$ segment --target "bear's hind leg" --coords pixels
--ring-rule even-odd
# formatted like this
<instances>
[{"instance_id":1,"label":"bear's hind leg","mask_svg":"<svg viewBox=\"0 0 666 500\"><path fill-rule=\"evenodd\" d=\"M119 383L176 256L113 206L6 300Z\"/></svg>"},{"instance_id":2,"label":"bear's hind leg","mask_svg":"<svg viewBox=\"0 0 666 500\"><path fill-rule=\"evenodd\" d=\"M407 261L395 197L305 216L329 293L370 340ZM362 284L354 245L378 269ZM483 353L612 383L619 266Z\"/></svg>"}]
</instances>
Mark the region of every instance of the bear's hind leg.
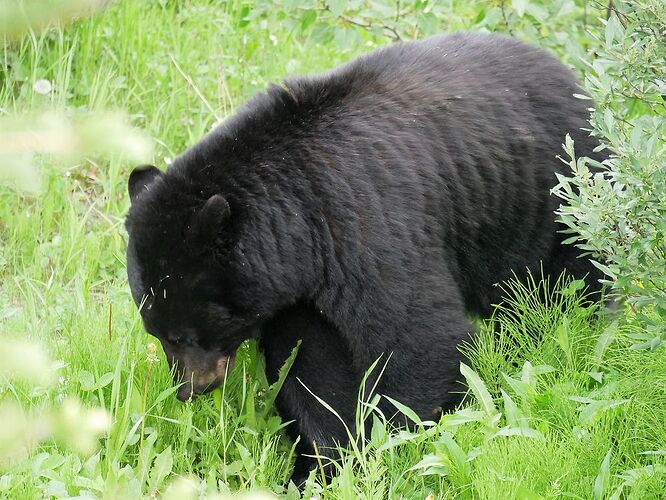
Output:
<instances>
[{"instance_id":1,"label":"bear's hind leg","mask_svg":"<svg viewBox=\"0 0 666 500\"><path fill-rule=\"evenodd\" d=\"M452 411L461 401L466 387L461 383L460 362L467 362L459 349L461 343L470 339L470 335L474 330L465 313L465 305L458 286L444 266L434 270L432 265L428 270L418 274L419 280L410 284L412 292L404 323L394 328L392 345L366 345L370 340L383 338L378 335L365 337L366 347L377 356L383 353L387 362L376 392L389 396L412 409L422 420L437 420L442 411ZM387 417L392 416L395 423L402 424L406 419L383 397L379 407ZM365 361L370 364L372 358Z\"/></svg>"}]
</instances>

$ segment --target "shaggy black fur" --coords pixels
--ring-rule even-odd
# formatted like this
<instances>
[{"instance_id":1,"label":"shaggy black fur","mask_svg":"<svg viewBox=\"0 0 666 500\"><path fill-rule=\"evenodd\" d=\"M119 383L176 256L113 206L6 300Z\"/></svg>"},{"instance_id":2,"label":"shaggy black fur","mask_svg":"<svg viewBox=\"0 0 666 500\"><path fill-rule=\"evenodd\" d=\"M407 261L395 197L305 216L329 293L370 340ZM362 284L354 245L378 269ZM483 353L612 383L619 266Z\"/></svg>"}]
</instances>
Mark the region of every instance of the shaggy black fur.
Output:
<instances>
[{"instance_id":1,"label":"shaggy black fur","mask_svg":"<svg viewBox=\"0 0 666 500\"><path fill-rule=\"evenodd\" d=\"M303 387L296 378L336 408L353 430L357 390L363 372L381 355L392 355L377 389L411 407L421 417L431 419L437 406L448 410L456 404L461 356L456 347L472 331L465 312L486 316L500 299L497 283L527 269L558 276L565 268L576 277L598 274L571 246L563 246L553 213L559 202L548 192L567 167L557 158L566 133L574 138L578 154L592 156L597 142L586 134L589 101L577 100L572 94L581 92L571 72L545 51L499 35L456 34L386 47L319 76L293 79L255 96L242 109L177 159L165 174L153 168L136 170L130 179L128 273L135 301L149 296L142 312L147 330L171 345L230 357L242 340L259 334L271 379L298 339L303 339L300 352L277 403L285 419L295 419L291 432L301 436L301 453L311 453L313 439L321 449L348 440L342 426ZM300 458L293 479L301 480L313 464ZM396 411L387 404L382 407L390 415Z\"/></svg>"}]
</instances>

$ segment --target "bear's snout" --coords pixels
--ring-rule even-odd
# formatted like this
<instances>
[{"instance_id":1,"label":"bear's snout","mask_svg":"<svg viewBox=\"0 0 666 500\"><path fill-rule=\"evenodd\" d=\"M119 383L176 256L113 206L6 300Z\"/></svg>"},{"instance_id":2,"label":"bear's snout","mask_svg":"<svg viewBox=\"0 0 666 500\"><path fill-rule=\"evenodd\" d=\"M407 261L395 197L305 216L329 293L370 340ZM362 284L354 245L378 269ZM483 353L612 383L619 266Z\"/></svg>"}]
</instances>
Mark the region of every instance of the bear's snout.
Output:
<instances>
[{"instance_id":1,"label":"bear's snout","mask_svg":"<svg viewBox=\"0 0 666 500\"><path fill-rule=\"evenodd\" d=\"M174 373L175 383L182 383L178 390L176 397L181 401L186 401L200 395L210 392L220 386L225 381L226 375L233 367L235 357L231 356L219 356L210 370L210 366L203 365L192 367L185 364L182 370L178 369L178 362L176 362L176 369Z\"/></svg>"},{"instance_id":2,"label":"bear's snout","mask_svg":"<svg viewBox=\"0 0 666 500\"><path fill-rule=\"evenodd\" d=\"M212 352L208 352L198 347L171 343L165 340L161 342L174 377L174 383L181 384L176 396L179 401L186 401L199 395L212 391L223 383L227 374L233 367L235 356Z\"/></svg>"}]
</instances>

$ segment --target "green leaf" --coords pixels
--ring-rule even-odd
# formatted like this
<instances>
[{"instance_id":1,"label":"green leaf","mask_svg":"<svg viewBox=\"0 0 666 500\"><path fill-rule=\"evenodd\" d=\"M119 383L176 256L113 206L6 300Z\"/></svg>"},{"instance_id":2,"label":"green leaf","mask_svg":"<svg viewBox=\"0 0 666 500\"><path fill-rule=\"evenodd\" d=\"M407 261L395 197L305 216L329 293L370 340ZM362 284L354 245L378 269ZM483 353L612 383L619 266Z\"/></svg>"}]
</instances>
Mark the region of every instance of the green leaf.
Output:
<instances>
[{"instance_id":1,"label":"green leaf","mask_svg":"<svg viewBox=\"0 0 666 500\"><path fill-rule=\"evenodd\" d=\"M562 296L570 296L574 295L585 288L586 285L584 280L577 279L579 280L571 280L561 292Z\"/></svg>"},{"instance_id":2,"label":"green leaf","mask_svg":"<svg viewBox=\"0 0 666 500\"><path fill-rule=\"evenodd\" d=\"M502 372L502 376L509 385L514 393L522 400L523 400L534 393L534 389L530 384L525 382L521 380L518 380L509 376Z\"/></svg>"},{"instance_id":3,"label":"green leaf","mask_svg":"<svg viewBox=\"0 0 666 500\"><path fill-rule=\"evenodd\" d=\"M465 408L456 411L455 413L447 414L442 417L442 424L445 428L450 429L472 422L482 422L486 414L482 411L477 411L470 408Z\"/></svg>"},{"instance_id":4,"label":"green leaf","mask_svg":"<svg viewBox=\"0 0 666 500\"><path fill-rule=\"evenodd\" d=\"M448 432L444 432L440 439L445 446L447 450L452 462L460 468L464 468L467 464L467 455L454 439L451 433L447 431Z\"/></svg>"},{"instance_id":5,"label":"green leaf","mask_svg":"<svg viewBox=\"0 0 666 500\"><path fill-rule=\"evenodd\" d=\"M291 481L290 480L286 495L284 496L285 500L300 500L301 498L301 494L298 488L294 483L295 482Z\"/></svg>"},{"instance_id":6,"label":"green leaf","mask_svg":"<svg viewBox=\"0 0 666 500\"><path fill-rule=\"evenodd\" d=\"M528 488L528 487L522 484L516 490L516 498L520 500L542 500L543 498L541 495Z\"/></svg>"},{"instance_id":7,"label":"green leaf","mask_svg":"<svg viewBox=\"0 0 666 500\"><path fill-rule=\"evenodd\" d=\"M301 30L304 31L308 29L317 19L317 11L313 9L308 9L302 14L300 19L301 25Z\"/></svg>"},{"instance_id":8,"label":"green leaf","mask_svg":"<svg viewBox=\"0 0 666 500\"><path fill-rule=\"evenodd\" d=\"M606 23L605 36L606 47L611 47L616 40L621 41L623 38L623 31L622 26L618 19L617 15L615 13L611 13Z\"/></svg>"},{"instance_id":9,"label":"green leaf","mask_svg":"<svg viewBox=\"0 0 666 500\"><path fill-rule=\"evenodd\" d=\"M538 21L543 23L547 21L549 17L549 11L545 8L537 3L533 3L527 2L527 5L524 11Z\"/></svg>"},{"instance_id":10,"label":"green leaf","mask_svg":"<svg viewBox=\"0 0 666 500\"><path fill-rule=\"evenodd\" d=\"M529 0L512 0L512 7L513 9L519 17L523 17L529 4Z\"/></svg>"},{"instance_id":11,"label":"green leaf","mask_svg":"<svg viewBox=\"0 0 666 500\"><path fill-rule=\"evenodd\" d=\"M621 400L592 400L580 408L579 420L579 424L583 426L589 425L601 417L603 413L612 408L625 404L630 401L627 399L623 399ZM583 401L587 398L582 398L570 397L569 399L576 401Z\"/></svg>"},{"instance_id":12,"label":"green leaf","mask_svg":"<svg viewBox=\"0 0 666 500\"><path fill-rule=\"evenodd\" d=\"M390 402L402 413L410 420L417 425L421 425L422 421L414 411L401 403L385 395L383 396Z\"/></svg>"},{"instance_id":13,"label":"green leaf","mask_svg":"<svg viewBox=\"0 0 666 500\"><path fill-rule=\"evenodd\" d=\"M609 277L614 280L617 279L617 272L612 269L608 266L600 263L595 260L590 260L591 263Z\"/></svg>"},{"instance_id":14,"label":"green leaf","mask_svg":"<svg viewBox=\"0 0 666 500\"><path fill-rule=\"evenodd\" d=\"M101 388L105 387L112 382L112 381L114 377L114 373L112 372L108 372L101 376L97 384L97 388Z\"/></svg>"},{"instance_id":15,"label":"green leaf","mask_svg":"<svg viewBox=\"0 0 666 500\"><path fill-rule=\"evenodd\" d=\"M387 450L393 449L397 446L410 442L418 441L422 434L401 430L397 435L393 435L389 434L384 444L377 448L377 452L381 452Z\"/></svg>"},{"instance_id":16,"label":"green leaf","mask_svg":"<svg viewBox=\"0 0 666 500\"><path fill-rule=\"evenodd\" d=\"M51 479L46 485L44 492L45 497L50 498L65 498L69 496L64 482Z\"/></svg>"},{"instance_id":17,"label":"green leaf","mask_svg":"<svg viewBox=\"0 0 666 500\"><path fill-rule=\"evenodd\" d=\"M572 352L569 337L570 330L568 317L564 315L561 322L558 326L555 333L555 339L558 344L562 350L566 357L568 362L571 363L572 359Z\"/></svg>"},{"instance_id":18,"label":"green leaf","mask_svg":"<svg viewBox=\"0 0 666 500\"><path fill-rule=\"evenodd\" d=\"M86 370L81 370L78 375L80 386L81 386L81 390L86 391L94 390L95 386L94 379L94 375L90 372Z\"/></svg>"},{"instance_id":19,"label":"green leaf","mask_svg":"<svg viewBox=\"0 0 666 500\"><path fill-rule=\"evenodd\" d=\"M413 466L408 469L408 471L421 471L419 475L433 475L444 476L448 474L448 467L439 456L432 454L424 455L423 459Z\"/></svg>"},{"instance_id":20,"label":"green leaf","mask_svg":"<svg viewBox=\"0 0 666 500\"><path fill-rule=\"evenodd\" d=\"M173 460L171 448L170 446L156 456L151 473L153 487L157 487L161 485L166 477L171 473L173 466Z\"/></svg>"},{"instance_id":21,"label":"green leaf","mask_svg":"<svg viewBox=\"0 0 666 500\"><path fill-rule=\"evenodd\" d=\"M593 491L593 500L601 500L604 498L609 485L610 475L610 466L611 450L609 450L601 464L599 472L595 480Z\"/></svg>"},{"instance_id":22,"label":"green leaf","mask_svg":"<svg viewBox=\"0 0 666 500\"><path fill-rule=\"evenodd\" d=\"M468 386L475 396L487 416L493 416L498 413L494 403L493 399L484 383L475 371L474 371L464 363L460 363L460 371L467 381Z\"/></svg>"},{"instance_id":23,"label":"green leaf","mask_svg":"<svg viewBox=\"0 0 666 500\"><path fill-rule=\"evenodd\" d=\"M519 426L524 418L521 411L520 411L515 403L509 395L501 388L501 393L503 398L504 404L504 412L506 419L508 425L512 427Z\"/></svg>"},{"instance_id":24,"label":"green leaf","mask_svg":"<svg viewBox=\"0 0 666 500\"><path fill-rule=\"evenodd\" d=\"M440 31L439 22L438 18L431 12L420 14L417 18L417 24L423 33L423 34L427 36L435 34Z\"/></svg>"},{"instance_id":25,"label":"green leaf","mask_svg":"<svg viewBox=\"0 0 666 500\"><path fill-rule=\"evenodd\" d=\"M535 439L545 439L543 435L538 431L534 429L527 427L508 427L508 426L499 430L492 435L491 439L498 436L517 436Z\"/></svg>"},{"instance_id":26,"label":"green leaf","mask_svg":"<svg viewBox=\"0 0 666 500\"><path fill-rule=\"evenodd\" d=\"M284 11L288 12L293 10L302 5L302 2L299 0L282 0L280 5L284 10Z\"/></svg>"},{"instance_id":27,"label":"green leaf","mask_svg":"<svg viewBox=\"0 0 666 500\"><path fill-rule=\"evenodd\" d=\"M337 17L343 14L347 5L347 0L328 0L327 3L329 9L332 14Z\"/></svg>"},{"instance_id":28,"label":"green leaf","mask_svg":"<svg viewBox=\"0 0 666 500\"><path fill-rule=\"evenodd\" d=\"M360 39L359 35L356 29L350 28L340 27L335 29L335 40L338 46L342 50L347 50L351 48L359 43Z\"/></svg>"},{"instance_id":29,"label":"green leaf","mask_svg":"<svg viewBox=\"0 0 666 500\"><path fill-rule=\"evenodd\" d=\"M263 410L260 415L260 420L265 420L272 409L276 398L284 383L288 374L292 367L298 353L299 348L301 344L301 340L299 340L278 372L278 380L267 389L264 399L265 405Z\"/></svg>"},{"instance_id":30,"label":"green leaf","mask_svg":"<svg viewBox=\"0 0 666 500\"><path fill-rule=\"evenodd\" d=\"M333 28L330 24L319 22L314 27L312 33L310 37L311 42L324 45L329 43L334 37L335 33Z\"/></svg>"},{"instance_id":31,"label":"green leaf","mask_svg":"<svg viewBox=\"0 0 666 500\"><path fill-rule=\"evenodd\" d=\"M114 372L109 372L104 374L96 381L94 375L86 370L82 370L79 373L79 379L81 390L86 391L91 391L96 390L102 388L106 386L112 382L114 377Z\"/></svg>"},{"instance_id":32,"label":"green leaf","mask_svg":"<svg viewBox=\"0 0 666 500\"><path fill-rule=\"evenodd\" d=\"M616 320L607 326L599 337L595 346L592 356L592 362L597 367L601 366L605 352L615 339L618 328L618 321Z\"/></svg>"},{"instance_id":33,"label":"green leaf","mask_svg":"<svg viewBox=\"0 0 666 500\"><path fill-rule=\"evenodd\" d=\"M383 421L375 414L372 415L373 422L370 436L370 440L373 445L377 446L385 442L387 433L386 428Z\"/></svg>"}]
</instances>

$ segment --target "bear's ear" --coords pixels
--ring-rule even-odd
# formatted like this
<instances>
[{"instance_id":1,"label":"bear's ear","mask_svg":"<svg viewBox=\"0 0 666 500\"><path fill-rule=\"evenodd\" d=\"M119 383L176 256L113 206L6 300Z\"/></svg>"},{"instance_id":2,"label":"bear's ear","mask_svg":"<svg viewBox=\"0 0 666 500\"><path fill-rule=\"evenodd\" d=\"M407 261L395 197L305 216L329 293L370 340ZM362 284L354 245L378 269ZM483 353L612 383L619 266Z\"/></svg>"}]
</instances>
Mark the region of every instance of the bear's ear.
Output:
<instances>
[{"instance_id":1,"label":"bear's ear","mask_svg":"<svg viewBox=\"0 0 666 500\"><path fill-rule=\"evenodd\" d=\"M189 238L200 242L204 239L213 239L218 230L224 225L231 215L230 207L226 199L221 194L215 194L208 199L200 210L194 214L190 223L188 234Z\"/></svg>"},{"instance_id":2,"label":"bear's ear","mask_svg":"<svg viewBox=\"0 0 666 500\"><path fill-rule=\"evenodd\" d=\"M131 203L133 203L142 189L144 189L152 183L157 178L164 174L154 166L150 165L144 165L134 169L130 175L128 182L128 190Z\"/></svg>"}]
</instances>

